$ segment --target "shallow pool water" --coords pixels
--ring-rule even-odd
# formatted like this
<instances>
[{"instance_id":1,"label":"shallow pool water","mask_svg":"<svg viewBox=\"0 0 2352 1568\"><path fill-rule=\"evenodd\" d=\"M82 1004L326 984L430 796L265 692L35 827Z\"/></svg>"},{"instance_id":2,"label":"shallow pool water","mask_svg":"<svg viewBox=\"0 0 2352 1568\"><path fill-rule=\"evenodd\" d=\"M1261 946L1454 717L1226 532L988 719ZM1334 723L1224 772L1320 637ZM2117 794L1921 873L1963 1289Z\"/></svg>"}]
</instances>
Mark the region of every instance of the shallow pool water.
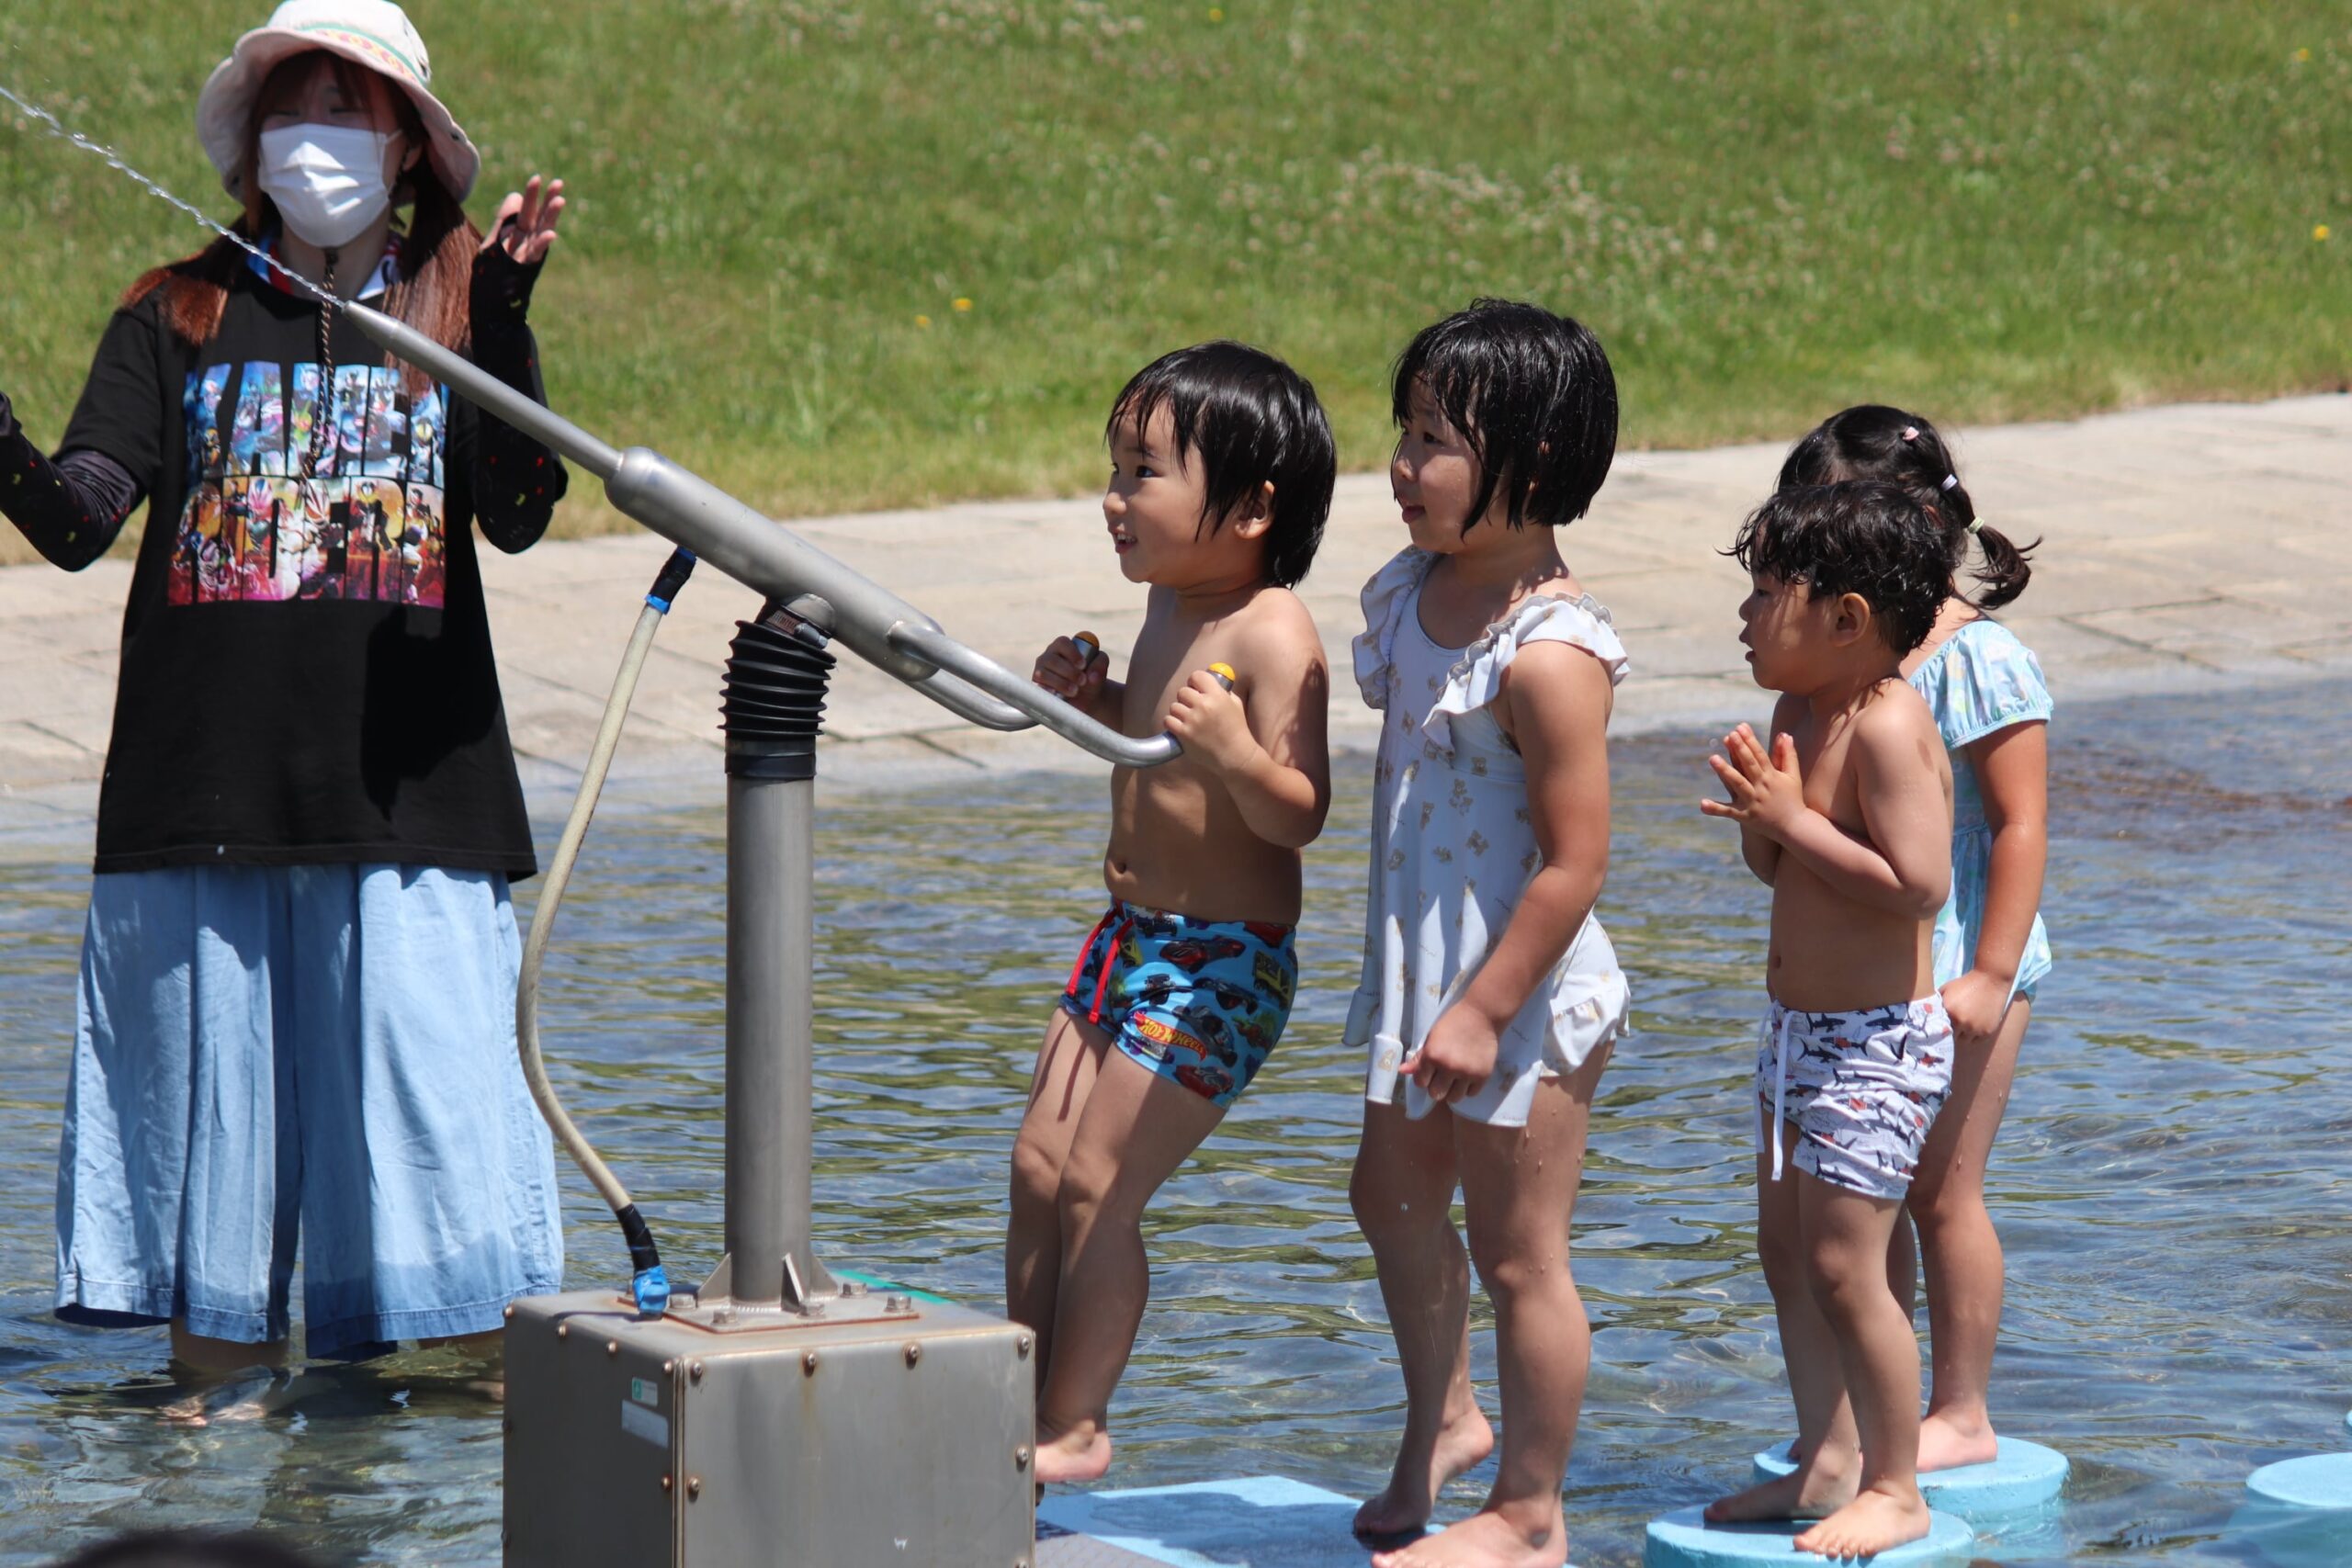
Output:
<instances>
[{"instance_id":1,"label":"shallow pool water","mask_svg":"<svg viewBox=\"0 0 2352 1568\"><path fill-rule=\"evenodd\" d=\"M2014 1562L2174 1563L2261 1561L2231 1520L2246 1472L2271 1459L2351 1446L2352 1112L2344 1020L2352 965L2352 750L2342 742L2352 688L2337 682L2205 697L2073 705L2056 733L2049 919L2057 949L1991 1179L2011 1274L1996 1419L2074 1458L2064 1515L1991 1539L1984 1555ZM1730 832L1697 815L1703 737L1652 737L1618 746L1615 868L1601 912L1634 979L1638 1021L1606 1078L1577 1223L1578 1276L1596 1326L1594 1371L1566 1497L1580 1564L1637 1562L1645 1518L1722 1490L1789 1424L1765 1289L1754 1259L1747 1101L1766 893L1739 872ZM60 1549L135 1524L261 1525L336 1563L492 1562L498 1546L499 1414L454 1360L413 1354L365 1369L309 1371L261 1418L192 1428L169 1424L161 1333L70 1330L52 1322L51 1202L85 874L64 865L0 868L0 1564L44 1562ZM1099 897L1100 783L1030 779L827 807L820 822L819 1236L831 1258L980 1304L997 1302L1005 1161L1037 1032ZM1127 1484L1276 1472L1359 1495L1384 1478L1401 1397L1369 1258L1346 1209L1361 1066L1337 1041L1359 945L1365 770L1353 766L1311 867L1303 1006L1272 1067L1152 1213L1156 1298L1114 1414ZM545 1018L561 1086L656 1224L675 1274L697 1278L718 1249L721 822L714 810L601 820L552 960ZM607 1216L567 1168L571 1284L622 1280L626 1260ZM1448 1504L1475 1506L1483 1474L1455 1486Z\"/></svg>"}]
</instances>

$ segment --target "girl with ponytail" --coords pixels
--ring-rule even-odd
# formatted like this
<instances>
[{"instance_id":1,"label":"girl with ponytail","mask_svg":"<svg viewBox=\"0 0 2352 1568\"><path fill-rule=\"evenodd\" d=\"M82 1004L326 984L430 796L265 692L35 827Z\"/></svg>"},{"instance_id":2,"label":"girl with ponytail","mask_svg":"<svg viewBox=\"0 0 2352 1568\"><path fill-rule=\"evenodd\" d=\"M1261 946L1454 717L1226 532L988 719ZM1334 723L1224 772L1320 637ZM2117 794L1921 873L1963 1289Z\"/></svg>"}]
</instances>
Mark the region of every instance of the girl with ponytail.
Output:
<instances>
[{"instance_id":1,"label":"girl with ponytail","mask_svg":"<svg viewBox=\"0 0 2352 1568\"><path fill-rule=\"evenodd\" d=\"M1926 1268L1933 1380L1917 1452L1919 1472L1994 1460L1997 1447L1986 1399L2004 1291L2003 1253L1984 1200L1984 1177L2040 982L2051 971L2051 950L2039 911L2046 853L2046 732L2052 705L2035 655L1988 613L2012 603L2029 583L2030 546L2019 547L1979 518L1942 438L1927 418L1883 405L1860 405L1834 415L1792 447L1778 478L1781 491L1859 479L1902 485L1941 524L1947 548L1947 592L1929 638L1904 661L1905 677L1928 701L1950 754L1954 791L1952 889L1933 932L1936 978L1952 1021L1957 1050L1951 1094L1931 1130L1906 1201ZM1911 1299L1912 1230L1898 1225L1889 1256L1898 1300Z\"/></svg>"}]
</instances>

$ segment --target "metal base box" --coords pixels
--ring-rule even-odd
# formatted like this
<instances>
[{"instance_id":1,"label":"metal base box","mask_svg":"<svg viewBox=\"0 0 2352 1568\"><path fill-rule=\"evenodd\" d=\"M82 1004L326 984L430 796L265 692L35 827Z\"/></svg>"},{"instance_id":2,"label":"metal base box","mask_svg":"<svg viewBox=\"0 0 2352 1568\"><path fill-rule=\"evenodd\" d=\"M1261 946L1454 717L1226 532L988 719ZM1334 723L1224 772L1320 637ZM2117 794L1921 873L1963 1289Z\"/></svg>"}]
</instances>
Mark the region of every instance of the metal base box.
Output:
<instances>
[{"instance_id":1,"label":"metal base box","mask_svg":"<svg viewBox=\"0 0 2352 1568\"><path fill-rule=\"evenodd\" d=\"M1035 1554L1034 1366L1027 1330L958 1306L894 1295L842 1303L839 1316L768 1315L706 1325L683 1314L641 1323L610 1292L576 1292L514 1303L506 1326L505 1568L1025 1568Z\"/></svg>"}]
</instances>

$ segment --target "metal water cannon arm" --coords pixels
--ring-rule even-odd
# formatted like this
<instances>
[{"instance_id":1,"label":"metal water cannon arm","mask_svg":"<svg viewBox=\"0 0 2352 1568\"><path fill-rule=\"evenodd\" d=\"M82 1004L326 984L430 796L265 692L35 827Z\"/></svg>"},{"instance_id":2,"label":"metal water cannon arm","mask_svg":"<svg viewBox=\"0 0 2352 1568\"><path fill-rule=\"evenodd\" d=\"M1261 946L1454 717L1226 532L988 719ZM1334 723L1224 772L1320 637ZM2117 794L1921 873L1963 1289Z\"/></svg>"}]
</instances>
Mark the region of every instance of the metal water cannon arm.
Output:
<instances>
[{"instance_id":1,"label":"metal water cannon arm","mask_svg":"<svg viewBox=\"0 0 2352 1568\"><path fill-rule=\"evenodd\" d=\"M973 723L1008 732L1040 724L1097 756L1125 766L1148 767L1171 760L1180 750L1170 740L1137 741L1116 733L949 637L931 616L704 479L648 447L616 450L429 337L373 309L348 303L343 308L364 333L395 356L417 365L489 413L543 443L603 479L614 506L722 572L775 601L870 663Z\"/></svg>"},{"instance_id":2,"label":"metal water cannon arm","mask_svg":"<svg viewBox=\"0 0 2352 1568\"><path fill-rule=\"evenodd\" d=\"M1052 694L947 637L935 627L895 627L892 639L900 647L1029 716L1031 719L1091 753L1123 766L1141 768L1159 766L1181 754L1181 745L1170 735L1141 740L1117 732Z\"/></svg>"},{"instance_id":3,"label":"metal water cannon arm","mask_svg":"<svg viewBox=\"0 0 2352 1568\"><path fill-rule=\"evenodd\" d=\"M393 318L354 301L342 303L343 312L368 336L390 354L425 370L512 427L537 440L606 481L619 468L621 453L528 396L504 385L454 351Z\"/></svg>"}]
</instances>

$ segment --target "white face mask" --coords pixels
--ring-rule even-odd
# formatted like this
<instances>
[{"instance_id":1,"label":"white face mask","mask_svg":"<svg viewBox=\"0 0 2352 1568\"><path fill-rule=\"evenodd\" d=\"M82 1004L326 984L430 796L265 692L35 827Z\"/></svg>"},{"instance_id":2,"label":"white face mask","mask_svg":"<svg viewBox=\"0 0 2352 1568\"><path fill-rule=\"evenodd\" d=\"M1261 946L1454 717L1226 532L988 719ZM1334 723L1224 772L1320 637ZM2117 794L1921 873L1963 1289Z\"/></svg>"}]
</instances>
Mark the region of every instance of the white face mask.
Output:
<instances>
[{"instance_id":1,"label":"white face mask","mask_svg":"<svg viewBox=\"0 0 2352 1568\"><path fill-rule=\"evenodd\" d=\"M337 249L358 236L387 210L391 201L382 171L389 134L369 130L307 123L261 132L258 183L277 206L285 223L296 236L323 250Z\"/></svg>"}]
</instances>

